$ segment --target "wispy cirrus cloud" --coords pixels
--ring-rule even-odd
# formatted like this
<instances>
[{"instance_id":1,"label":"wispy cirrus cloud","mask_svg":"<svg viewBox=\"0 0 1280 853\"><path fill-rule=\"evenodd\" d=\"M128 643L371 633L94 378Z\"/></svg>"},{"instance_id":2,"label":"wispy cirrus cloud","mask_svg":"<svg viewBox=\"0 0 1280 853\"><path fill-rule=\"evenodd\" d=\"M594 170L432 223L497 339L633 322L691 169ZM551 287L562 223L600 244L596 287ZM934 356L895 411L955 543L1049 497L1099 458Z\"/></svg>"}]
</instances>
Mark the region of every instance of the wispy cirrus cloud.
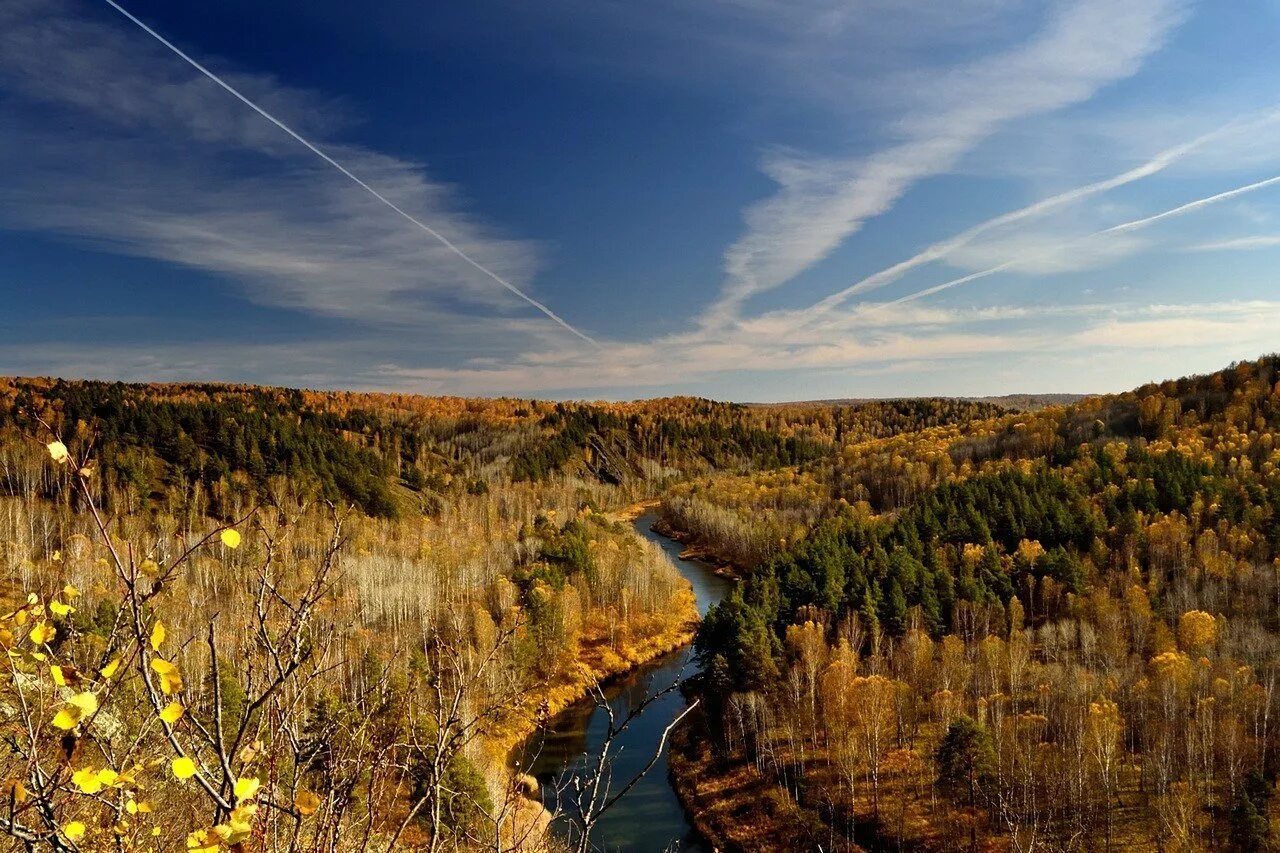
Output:
<instances>
[{"instance_id":1,"label":"wispy cirrus cloud","mask_svg":"<svg viewBox=\"0 0 1280 853\"><path fill-rule=\"evenodd\" d=\"M446 246L431 241L325 165L316 163L296 142L136 30L114 26L56 0L12 0L0 7L0 90L12 113L0 138L0 156L13 167L0 187L0 220L6 227L53 233L123 253L162 260L222 276L236 284L253 302L329 317L398 328L432 326L474 313L508 315L521 311L520 303ZM455 189L430 177L423 165L356 145L332 144L330 151L410 215L433 224L448 240L502 278L526 288L540 265L540 248L530 241L509 237L467 213ZM347 124L349 112L335 101L284 85L267 75L228 72L225 79L267 110L310 135L335 134Z\"/></svg>"},{"instance_id":2,"label":"wispy cirrus cloud","mask_svg":"<svg viewBox=\"0 0 1280 853\"><path fill-rule=\"evenodd\" d=\"M1207 252L1222 251L1242 251L1272 248L1280 246L1280 235L1271 234L1269 235L1255 235L1201 243L1188 247L1189 251Z\"/></svg>"},{"instance_id":3,"label":"wispy cirrus cloud","mask_svg":"<svg viewBox=\"0 0 1280 853\"><path fill-rule=\"evenodd\" d=\"M761 168L779 187L773 196L752 206L746 213L747 232L725 252L726 280L720 298L708 313L710 319L734 317L747 298L787 282L827 256L869 219L887 211L914 183L953 168L960 158L1006 123L1084 101L1107 84L1131 75L1185 17L1187 5L1179 0L1140 0L1118 6L1105 0L1075 0L1054 5L1043 28L1027 42L950 71L922 75L901 90L918 93L906 111L891 124L897 141L869 154L855 157L820 157L778 152L767 157Z\"/></svg>"},{"instance_id":4,"label":"wispy cirrus cloud","mask_svg":"<svg viewBox=\"0 0 1280 853\"><path fill-rule=\"evenodd\" d=\"M722 396L757 379L777 390L737 392L748 400L847 394L846 378L916 371L912 381L952 369L956 393L975 393L1014 364L1062 365L1096 352L1098 361L1166 367L1147 351L1253 354L1273 347L1280 305L1271 301L1159 304L1153 296L1060 294L1029 287L1025 298L1054 304L1012 304L977 287L948 299L925 299L1007 272L1030 282L1067 272L1099 271L1129 256L1172 246L1163 224L1273 185L1232 171L1234 189L1210 193L1207 177L1145 195L1155 178L1177 184L1196 165L1276 136L1275 110L1225 122L1226 110L1177 126L1177 134L1142 134L1142 146L1056 175L1046 193L940 240L926 228L902 239L900 260L813 305L753 312L749 300L816 265L872 217L893 211L910 188L932 176L962 169L968 156L1018 120L1088 101L1104 87L1132 75L1182 21L1188 8L1176 0L1139 0L1121 7L1098 0L1024 0L927 5L938 16L892 45L925 70L907 73L890 57L891 72L859 83L850 112L874 112L879 147L857 155L818 156L774 148L764 164L780 189L748 210L748 228L723 257L727 275L713 308L680 333L640 340L613 339L600 352L585 352L439 246L433 245L249 111L138 38L59 0L9 0L0 11L0 161L19 165L0 184L0 224L214 274L258 303L334 320L318 335L301 323L289 343L210 334L193 341L162 335L127 342L99 338L0 343L0 362L8 371L141 379L227 379L332 387L393 388L431 393L616 396L677 390ZM745 63L759 57L797 89L811 83L816 91L804 109L837 112L859 72L886 58L841 66L840 50L875 40L861 15L903 8L894 2L730 0L679 14L737 24L695 38ZM526 287L542 265L542 247L489 226L420 163L360 145L325 145L338 159L502 275ZM258 74L231 73L234 84L311 137L342 140L349 132L347 105ZM1009 27L995 38L964 20L978 7L995 23L1009 10L1048 9L1035 28ZM1222 251L1280 245L1260 218L1246 236L1192 244L1191 249ZM963 62L917 61L931 42L963 44ZM1089 389L1072 374L1063 380L1019 381L1021 388ZM939 222L975 220L963 198ZM607 302L607 283L593 283L581 298ZM946 270L932 286L917 274L932 263ZM870 294L900 281L913 289L892 297ZM614 15L637 16L625 3L605 3ZM827 377L826 393L808 387L810 377Z\"/></svg>"},{"instance_id":5,"label":"wispy cirrus cloud","mask_svg":"<svg viewBox=\"0 0 1280 853\"><path fill-rule=\"evenodd\" d=\"M671 388L675 376L681 389L697 390L736 375L777 375L789 378L775 400L812 398L794 377L813 377L832 371L846 374L897 369L900 365L984 365L994 356L1007 364L1038 358L1065 359L1090 351L1124 352L1124 358L1144 359L1152 350L1168 354L1178 350L1229 353L1226 359L1252 357L1274 346L1274 329L1280 326L1280 303L1271 299L1176 304L1111 302L1071 305L1000 305L977 308L944 308L916 303L877 303L830 315L818 326L801 330L769 319L751 320L713 339L698 333L674 335L652 342L612 346L592 359L563 349L496 363L478 363L447 369L389 362L382 367L398 386L435 394L464 390L484 394L563 393L568 389L593 390L612 396L625 396L625 389ZM976 393L976 382L951 393Z\"/></svg>"},{"instance_id":6,"label":"wispy cirrus cloud","mask_svg":"<svg viewBox=\"0 0 1280 853\"><path fill-rule=\"evenodd\" d=\"M1221 147L1234 148L1241 139L1273 138L1280 115L1280 110L1265 111L1232 119L1187 141L1170 146L1132 167L1112 176L1053 194L1011 211L987 219L951 237L935 242L904 260L884 268L815 303L809 311L816 315L830 311L851 298L895 283L914 270L933 263L957 258L956 265L976 270L988 268L993 264L989 247L972 254L983 259L977 262L964 260L965 249L984 237L1042 219L1065 208L1080 204L1130 184L1154 177L1174 166ZM1070 239L1057 235L1047 239L1046 254L1061 255ZM1035 254L1025 245L1016 249L1001 247L996 251L1007 259L1011 254L1018 257ZM1008 263L1001 270L1016 266Z\"/></svg>"}]
</instances>

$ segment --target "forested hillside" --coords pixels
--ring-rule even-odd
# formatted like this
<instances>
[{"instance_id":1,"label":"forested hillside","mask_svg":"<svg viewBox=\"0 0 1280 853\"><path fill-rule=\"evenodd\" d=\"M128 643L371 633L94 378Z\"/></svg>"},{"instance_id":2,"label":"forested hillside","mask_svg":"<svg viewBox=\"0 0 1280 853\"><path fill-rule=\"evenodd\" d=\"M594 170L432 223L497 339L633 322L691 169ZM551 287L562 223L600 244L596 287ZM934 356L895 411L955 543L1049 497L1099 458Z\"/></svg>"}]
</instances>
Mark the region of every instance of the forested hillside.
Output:
<instances>
[{"instance_id":1,"label":"forested hillside","mask_svg":"<svg viewBox=\"0 0 1280 853\"><path fill-rule=\"evenodd\" d=\"M516 767L549 717L605 679L689 642L697 617L687 582L625 522L624 508L658 498L666 527L743 578L697 630L699 708L677 737L680 789L706 831L741 849L1267 849L1276 837L1280 663L1280 359L1269 357L1214 373L1026 412L959 399L745 406L682 397L620 404L477 400L203 385L144 385L28 379L0 380L0 548L5 570L3 631L13 670L3 689L9 800L0 829L29 846L62 849L135 848L529 850L563 846Z\"/></svg>"},{"instance_id":2,"label":"forested hillside","mask_svg":"<svg viewBox=\"0 0 1280 853\"><path fill-rule=\"evenodd\" d=\"M710 709L704 721L722 767L751 766L797 801L823 809L837 833L876 846L916 849L1265 849L1274 843L1274 790L1280 758L1276 718L1280 659L1280 359L1272 356L1220 371L1038 411L843 443L834 459L788 475L714 477L680 491L672 506L676 521L720 553L744 557L757 520L792 519L791 539L741 562L745 582L703 622L697 641Z\"/></svg>"},{"instance_id":3,"label":"forested hillside","mask_svg":"<svg viewBox=\"0 0 1280 853\"><path fill-rule=\"evenodd\" d=\"M531 733L597 682L689 642L696 614L686 581L615 512L695 476L730 471L745 476L829 463L840 441L970 418L973 408L914 401L837 411L790 407L767 410L686 398L615 404L431 398L214 385L143 385L34 379L0 380L0 546L5 572L3 631L13 670L2 691L9 754L2 769L9 800L0 829L27 846L57 849L387 849L542 849L562 843L514 767Z\"/></svg>"}]
</instances>

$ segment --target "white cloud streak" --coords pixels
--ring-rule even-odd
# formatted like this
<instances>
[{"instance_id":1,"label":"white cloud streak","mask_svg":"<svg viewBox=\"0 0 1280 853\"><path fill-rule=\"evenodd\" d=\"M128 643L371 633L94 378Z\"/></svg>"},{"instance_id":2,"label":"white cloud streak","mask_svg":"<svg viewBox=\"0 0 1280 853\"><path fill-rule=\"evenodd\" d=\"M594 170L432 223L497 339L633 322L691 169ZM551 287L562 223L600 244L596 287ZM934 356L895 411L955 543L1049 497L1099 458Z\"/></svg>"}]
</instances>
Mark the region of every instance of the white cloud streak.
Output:
<instances>
[{"instance_id":1,"label":"white cloud streak","mask_svg":"<svg viewBox=\"0 0 1280 853\"><path fill-rule=\"evenodd\" d=\"M725 254L726 281L719 301L707 313L710 322L732 319L747 298L785 283L824 258L870 218L889 210L916 181L951 169L965 153L1005 123L1087 100L1101 87L1132 74L1184 17L1184 4L1175 0L1138 0L1119 6L1107 0L1077 0L1059 5L1044 28L1026 44L933 79L917 81L916 90L930 93L895 124L904 141L863 157L849 159L775 155L765 161L764 170L780 187L774 196L753 206L746 214L747 232Z\"/></svg>"},{"instance_id":2,"label":"white cloud streak","mask_svg":"<svg viewBox=\"0 0 1280 853\"><path fill-rule=\"evenodd\" d=\"M1070 252L1077 255L1076 262L1063 268L1078 268L1091 264L1082 263L1078 255L1090 242L1112 238L1151 226L1251 192L1280 184L1280 176L1276 176L1188 202L1158 213L1125 222L1078 237L1061 241L1015 257L996 265L913 292L894 300L896 304L914 301L1006 271L1020 267L1054 267L1053 260ZM1280 245L1280 238L1262 237L1208 244L1193 248L1206 249L1258 248L1269 245ZM1125 247L1120 247L1115 251L1099 253L1101 257L1111 259L1131 251Z\"/></svg>"},{"instance_id":3,"label":"white cloud streak","mask_svg":"<svg viewBox=\"0 0 1280 853\"><path fill-rule=\"evenodd\" d=\"M1154 215L1119 224L1104 230L1101 234L1114 234L1141 228L1172 218L1180 216L1220 202L1275 185L1280 183L1280 176L1275 176L1226 191L1191 201Z\"/></svg>"},{"instance_id":4,"label":"white cloud streak","mask_svg":"<svg viewBox=\"0 0 1280 853\"><path fill-rule=\"evenodd\" d=\"M105 0L106 3L212 81L302 145L404 219L437 241L465 262L542 313L569 332L587 342L596 345L596 341L567 322L543 303L533 298L478 261L442 234L401 208L325 152L200 63L184 52L156 31L113 0Z\"/></svg>"},{"instance_id":5,"label":"white cloud streak","mask_svg":"<svg viewBox=\"0 0 1280 853\"><path fill-rule=\"evenodd\" d=\"M372 334L395 335L406 349L437 358L439 340L456 344L454 355L483 350L502 357L545 343L538 326L564 334L545 321L513 327L511 321L526 305L456 253L389 215L383 203L307 153L290 138L157 46L58 0L8 0L0 5L0 94L5 104L0 160L10 166L0 187L0 226L50 234L80 245L177 264L208 275L174 274L171 299L179 304L197 288L228 283L258 305L352 323ZM354 145L328 144L329 152L403 210L433 228L480 265L526 291L540 263L540 246L504 235L467 214L452 187L431 178L421 164ZM342 103L287 86L264 74L220 73L228 83L305 136L334 135L348 122ZM467 341L450 334L456 327L473 330ZM474 326L475 319L488 320L488 330Z\"/></svg>"},{"instance_id":6,"label":"white cloud streak","mask_svg":"<svg viewBox=\"0 0 1280 853\"><path fill-rule=\"evenodd\" d=\"M1189 247L1189 251L1207 252L1218 251L1232 251L1266 249L1280 246L1280 235L1257 235L1203 243Z\"/></svg>"},{"instance_id":7,"label":"white cloud streak","mask_svg":"<svg viewBox=\"0 0 1280 853\"><path fill-rule=\"evenodd\" d=\"M1165 149L1139 165L1111 177L1074 188L989 219L950 238L934 243L911 257L872 274L814 304L810 310L815 314L822 314L833 309L851 297L884 287L897 281L912 270L946 258L985 234L1041 216L1135 182L1157 175L1208 144L1226 137L1249 132L1260 124L1276 120L1277 112L1268 112L1261 119L1235 120L1187 142ZM989 276L1014 264L1010 263L982 273Z\"/></svg>"}]
</instances>

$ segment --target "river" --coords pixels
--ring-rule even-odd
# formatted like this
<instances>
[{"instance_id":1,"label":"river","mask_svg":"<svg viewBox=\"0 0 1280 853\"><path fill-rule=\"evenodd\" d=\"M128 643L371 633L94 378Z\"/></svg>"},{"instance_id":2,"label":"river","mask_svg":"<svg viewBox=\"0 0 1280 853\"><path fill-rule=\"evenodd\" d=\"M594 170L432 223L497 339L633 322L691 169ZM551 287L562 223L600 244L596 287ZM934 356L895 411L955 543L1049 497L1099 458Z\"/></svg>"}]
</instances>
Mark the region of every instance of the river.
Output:
<instances>
[{"instance_id":1,"label":"river","mask_svg":"<svg viewBox=\"0 0 1280 853\"><path fill-rule=\"evenodd\" d=\"M665 850L709 852L709 848L697 838L669 782L665 753L645 778L622 799L597 823L592 841L608 853L658 853ZM554 809L554 783L569 772L598 757L608 718L590 699L566 709L551 721L540 753L530 769L541 785L547 807ZM675 690L648 707L615 744L613 778L620 786L648 763L666 726L682 711L686 700ZM654 692L693 672L692 647L686 647L638 669L608 686L605 693L619 718ZM680 561L681 545L650 530L657 516L650 511L633 521L639 535L658 545L693 587L700 616L729 593L733 582L715 574L710 566L697 560Z\"/></svg>"}]
</instances>

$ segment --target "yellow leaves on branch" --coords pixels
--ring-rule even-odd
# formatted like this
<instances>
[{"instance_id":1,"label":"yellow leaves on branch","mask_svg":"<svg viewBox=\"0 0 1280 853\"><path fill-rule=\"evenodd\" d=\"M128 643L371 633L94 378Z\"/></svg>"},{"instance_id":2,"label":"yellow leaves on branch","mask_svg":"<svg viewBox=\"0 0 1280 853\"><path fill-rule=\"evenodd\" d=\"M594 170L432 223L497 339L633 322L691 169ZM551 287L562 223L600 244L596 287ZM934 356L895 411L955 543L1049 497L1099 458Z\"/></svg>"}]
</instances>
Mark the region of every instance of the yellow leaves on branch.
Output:
<instances>
[{"instance_id":1,"label":"yellow leaves on branch","mask_svg":"<svg viewBox=\"0 0 1280 853\"><path fill-rule=\"evenodd\" d=\"M165 639L166 635L166 629L161 621L157 620L154 625L151 632L149 642L153 651L158 651Z\"/></svg>"},{"instance_id":2,"label":"yellow leaves on branch","mask_svg":"<svg viewBox=\"0 0 1280 853\"><path fill-rule=\"evenodd\" d=\"M37 645L44 645L53 641L56 636L56 628L46 620L39 620L33 627L29 633L29 637L32 642Z\"/></svg>"},{"instance_id":3,"label":"yellow leaves on branch","mask_svg":"<svg viewBox=\"0 0 1280 853\"><path fill-rule=\"evenodd\" d=\"M61 830L63 836L72 841L78 841L85 835L86 827L84 823L80 821L72 821L62 825Z\"/></svg>"},{"instance_id":4,"label":"yellow leaves on branch","mask_svg":"<svg viewBox=\"0 0 1280 853\"><path fill-rule=\"evenodd\" d=\"M131 797L126 803L125 807L127 812L132 815L149 813L153 810L149 802L143 801L139 802Z\"/></svg>"},{"instance_id":5,"label":"yellow leaves on branch","mask_svg":"<svg viewBox=\"0 0 1280 853\"><path fill-rule=\"evenodd\" d=\"M219 846L217 836L208 830L201 829L191 832L186 839L186 846L189 853L217 853Z\"/></svg>"},{"instance_id":6,"label":"yellow leaves on branch","mask_svg":"<svg viewBox=\"0 0 1280 853\"><path fill-rule=\"evenodd\" d=\"M91 768L83 768L74 772L72 776L72 784L82 793L93 795L100 792L104 786L98 779L96 771Z\"/></svg>"},{"instance_id":7,"label":"yellow leaves on branch","mask_svg":"<svg viewBox=\"0 0 1280 853\"><path fill-rule=\"evenodd\" d=\"M244 803L233 810L226 824L215 826L213 831L223 842L234 847L243 843L252 834L252 822L257 811L257 806L251 803Z\"/></svg>"},{"instance_id":8,"label":"yellow leaves on branch","mask_svg":"<svg viewBox=\"0 0 1280 853\"><path fill-rule=\"evenodd\" d=\"M169 695L182 690L183 686L182 677L176 665L162 658L153 658L150 665L152 670L158 675L162 693Z\"/></svg>"},{"instance_id":9,"label":"yellow leaves on branch","mask_svg":"<svg viewBox=\"0 0 1280 853\"><path fill-rule=\"evenodd\" d=\"M107 788L115 786L120 780L120 775L111 768L105 768L98 770L91 768L83 768L74 772L72 776L72 783L82 793L89 795L94 795Z\"/></svg>"},{"instance_id":10,"label":"yellow leaves on branch","mask_svg":"<svg viewBox=\"0 0 1280 853\"><path fill-rule=\"evenodd\" d=\"M221 531L220 538L223 545L230 549L235 549L241 544L241 534L236 530L232 528L228 528Z\"/></svg>"},{"instance_id":11,"label":"yellow leaves on branch","mask_svg":"<svg viewBox=\"0 0 1280 853\"><path fill-rule=\"evenodd\" d=\"M255 777L244 777L237 780L234 787L234 792L235 798L238 803L248 801L255 798L261 786L261 782Z\"/></svg>"},{"instance_id":12,"label":"yellow leaves on branch","mask_svg":"<svg viewBox=\"0 0 1280 853\"><path fill-rule=\"evenodd\" d=\"M251 803L239 806L232 811L226 823L215 826L211 829L199 829L188 834L186 841L187 853L217 853L221 844L226 844L234 849L246 841L252 833L252 823L258 808Z\"/></svg>"},{"instance_id":13,"label":"yellow leaves on branch","mask_svg":"<svg viewBox=\"0 0 1280 853\"><path fill-rule=\"evenodd\" d=\"M185 709L179 702L172 702L163 709L159 715L161 720L171 725L175 724L185 713Z\"/></svg>"},{"instance_id":14,"label":"yellow leaves on branch","mask_svg":"<svg viewBox=\"0 0 1280 853\"><path fill-rule=\"evenodd\" d=\"M64 464L70 461L70 455L68 449L64 443L58 439L47 444L47 449L53 461L60 464Z\"/></svg>"},{"instance_id":15,"label":"yellow leaves on branch","mask_svg":"<svg viewBox=\"0 0 1280 853\"><path fill-rule=\"evenodd\" d=\"M110 680L117 672L121 664L121 659L118 655L110 661L107 665L100 670L100 674L103 679Z\"/></svg>"},{"instance_id":16,"label":"yellow leaves on branch","mask_svg":"<svg viewBox=\"0 0 1280 853\"><path fill-rule=\"evenodd\" d=\"M80 722L96 713L99 707L97 697L91 692L83 692L71 697L68 702L55 716L52 723L55 727L65 730L69 730L77 726Z\"/></svg>"}]
</instances>

